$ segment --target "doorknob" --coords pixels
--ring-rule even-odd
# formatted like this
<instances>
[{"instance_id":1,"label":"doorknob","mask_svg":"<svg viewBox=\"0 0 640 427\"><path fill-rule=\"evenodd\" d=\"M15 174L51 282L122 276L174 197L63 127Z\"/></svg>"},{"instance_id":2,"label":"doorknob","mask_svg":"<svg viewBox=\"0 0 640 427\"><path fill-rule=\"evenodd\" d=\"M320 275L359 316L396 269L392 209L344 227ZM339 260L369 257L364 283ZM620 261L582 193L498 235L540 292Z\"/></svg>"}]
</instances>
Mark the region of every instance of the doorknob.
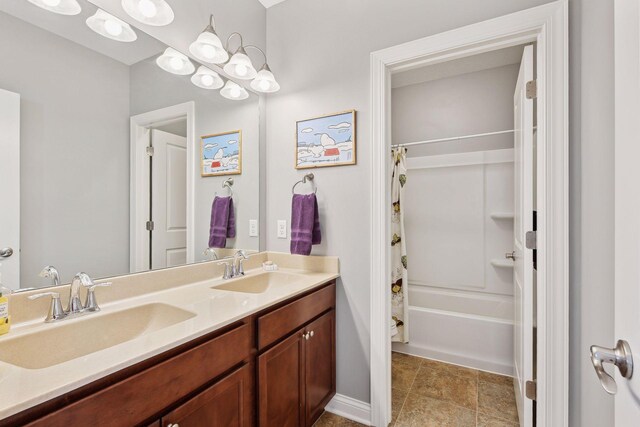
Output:
<instances>
[{"instance_id":1,"label":"doorknob","mask_svg":"<svg viewBox=\"0 0 640 427\"><path fill-rule=\"evenodd\" d=\"M8 247L0 249L0 258L8 258L12 256L14 252L12 248Z\"/></svg>"},{"instance_id":2,"label":"doorknob","mask_svg":"<svg viewBox=\"0 0 640 427\"><path fill-rule=\"evenodd\" d=\"M629 343L623 340L618 340L616 347L612 349L598 346L593 344L590 349L591 353L591 360L594 367L603 387L607 393L614 395L617 391L617 385L613 377L604 370L603 363L611 363L618 367L621 375L626 379L630 379L633 374L633 360Z\"/></svg>"}]
</instances>

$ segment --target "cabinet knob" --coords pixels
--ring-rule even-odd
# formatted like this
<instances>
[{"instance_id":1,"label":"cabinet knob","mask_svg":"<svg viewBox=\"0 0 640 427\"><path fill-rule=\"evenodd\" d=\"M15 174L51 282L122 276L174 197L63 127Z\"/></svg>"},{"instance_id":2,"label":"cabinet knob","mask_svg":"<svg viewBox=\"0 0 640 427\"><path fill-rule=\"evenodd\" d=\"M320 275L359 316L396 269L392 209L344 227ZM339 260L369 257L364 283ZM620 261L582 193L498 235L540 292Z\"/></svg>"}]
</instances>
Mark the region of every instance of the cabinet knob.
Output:
<instances>
[{"instance_id":1,"label":"cabinet knob","mask_svg":"<svg viewBox=\"0 0 640 427\"><path fill-rule=\"evenodd\" d=\"M313 337L314 335L314 331L312 331L314 330L310 331L309 335L310 333L310 337Z\"/></svg>"},{"instance_id":2,"label":"cabinet knob","mask_svg":"<svg viewBox=\"0 0 640 427\"><path fill-rule=\"evenodd\" d=\"M179 424L177 423L173 424L170 424L166 427L179 427Z\"/></svg>"},{"instance_id":3,"label":"cabinet knob","mask_svg":"<svg viewBox=\"0 0 640 427\"><path fill-rule=\"evenodd\" d=\"M309 332L304 333L303 331L302 336L305 340L308 340L309 338Z\"/></svg>"}]
</instances>

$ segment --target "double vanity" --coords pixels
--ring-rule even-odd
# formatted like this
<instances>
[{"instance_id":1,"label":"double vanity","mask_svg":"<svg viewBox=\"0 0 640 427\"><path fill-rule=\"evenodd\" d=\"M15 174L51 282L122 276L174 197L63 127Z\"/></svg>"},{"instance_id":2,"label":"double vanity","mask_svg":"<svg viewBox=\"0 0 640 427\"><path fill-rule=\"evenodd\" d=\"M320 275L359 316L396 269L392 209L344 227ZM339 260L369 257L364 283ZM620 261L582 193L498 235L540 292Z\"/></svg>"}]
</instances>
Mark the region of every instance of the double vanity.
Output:
<instances>
[{"instance_id":1,"label":"double vanity","mask_svg":"<svg viewBox=\"0 0 640 427\"><path fill-rule=\"evenodd\" d=\"M333 257L304 257L263 251L249 257L244 266L245 275L223 280L224 262L209 262L112 278L112 287L95 289L102 310L79 317L44 323L49 303L46 299L29 300L37 291L22 292L13 297L11 309L14 324L10 334L0 337L0 380L4 391L0 406L0 426L172 426L312 426L335 393L335 280L339 274L338 259ZM279 266L278 271L264 271L261 264L269 260ZM49 289L68 296L68 286Z\"/></svg>"}]
</instances>

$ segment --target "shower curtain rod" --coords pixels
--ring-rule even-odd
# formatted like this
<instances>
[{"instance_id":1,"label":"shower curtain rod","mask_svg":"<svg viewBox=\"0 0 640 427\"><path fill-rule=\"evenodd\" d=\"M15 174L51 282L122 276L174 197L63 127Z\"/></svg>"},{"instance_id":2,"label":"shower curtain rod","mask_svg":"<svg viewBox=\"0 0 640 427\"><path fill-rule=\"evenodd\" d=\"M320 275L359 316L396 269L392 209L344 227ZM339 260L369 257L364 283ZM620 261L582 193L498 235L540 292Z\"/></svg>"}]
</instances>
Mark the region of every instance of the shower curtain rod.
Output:
<instances>
[{"instance_id":1,"label":"shower curtain rod","mask_svg":"<svg viewBox=\"0 0 640 427\"><path fill-rule=\"evenodd\" d=\"M511 130L507 130L476 134L453 137L435 139L423 141L413 142L407 143L393 144L392 147L405 147L417 145L428 144L432 143L452 141L459 140L496 135L509 133L513 133L514 131L512 128Z\"/></svg>"}]
</instances>

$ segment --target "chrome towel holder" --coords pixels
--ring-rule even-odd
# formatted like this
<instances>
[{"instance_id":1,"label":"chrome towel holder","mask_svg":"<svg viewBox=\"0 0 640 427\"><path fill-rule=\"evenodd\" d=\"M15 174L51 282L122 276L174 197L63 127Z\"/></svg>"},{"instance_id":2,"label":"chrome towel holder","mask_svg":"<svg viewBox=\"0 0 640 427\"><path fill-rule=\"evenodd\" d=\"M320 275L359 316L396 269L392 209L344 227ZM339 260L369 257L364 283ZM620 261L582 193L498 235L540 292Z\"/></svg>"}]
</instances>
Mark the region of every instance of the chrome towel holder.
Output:
<instances>
[{"instance_id":1,"label":"chrome towel holder","mask_svg":"<svg viewBox=\"0 0 640 427\"><path fill-rule=\"evenodd\" d=\"M229 197L232 197L233 195L233 191L232 187L234 183L234 179L232 178L227 178L222 184L222 188L227 188L229 191Z\"/></svg>"},{"instance_id":2,"label":"chrome towel holder","mask_svg":"<svg viewBox=\"0 0 640 427\"><path fill-rule=\"evenodd\" d=\"M313 189L313 193L316 194L317 190L317 186L314 185L314 174L312 173L308 173L300 180L295 183L292 188L292 194L296 195L295 190L295 189L298 184L303 184L307 182L308 180L311 184Z\"/></svg>"}]
</instances>

